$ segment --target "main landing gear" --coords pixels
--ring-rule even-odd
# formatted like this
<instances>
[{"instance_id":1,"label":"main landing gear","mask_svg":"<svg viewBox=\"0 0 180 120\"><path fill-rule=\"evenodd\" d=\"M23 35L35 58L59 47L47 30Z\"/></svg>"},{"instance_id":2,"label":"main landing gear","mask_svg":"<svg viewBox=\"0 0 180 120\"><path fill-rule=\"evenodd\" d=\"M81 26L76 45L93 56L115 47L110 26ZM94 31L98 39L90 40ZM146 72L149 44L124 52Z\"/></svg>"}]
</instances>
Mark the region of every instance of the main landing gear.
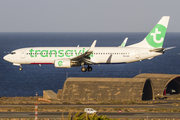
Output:
<instances>
[{"instance_id":1,"label":"main landing gear","mask_svg":"<svg viewBox=\"0 0 180 120\"><path fill-rule=\"evenodd\" d=\"M90 71L88 72L92 71L92 67L88 65L88 67L87 68L83 66L81 69L82 72Z\"/></svg>"}]
</instances>

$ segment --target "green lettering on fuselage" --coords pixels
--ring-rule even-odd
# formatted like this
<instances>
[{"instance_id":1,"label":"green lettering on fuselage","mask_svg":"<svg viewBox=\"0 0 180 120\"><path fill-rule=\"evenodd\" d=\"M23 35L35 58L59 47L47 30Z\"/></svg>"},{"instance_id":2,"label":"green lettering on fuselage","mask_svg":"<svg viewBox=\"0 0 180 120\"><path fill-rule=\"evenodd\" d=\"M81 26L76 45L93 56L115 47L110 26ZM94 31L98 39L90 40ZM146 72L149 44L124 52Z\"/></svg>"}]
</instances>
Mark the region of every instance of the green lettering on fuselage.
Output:
<instances>
[{"instance_id":1,"label":"green lettering on fuselage","mask_svg":"<svg viewBox=\"0 0 180 120\"><path fill-rule=\"evenodd\" d=\"M81 51L83 50L79 50L78 54L76 50L74 50L74 51L76 55L77 56L81 55ZM83 47L83 49L84 49L84 48Z\"/></svg>"},{"instance_id":2,"label":"green lettering on fuselage","mask_svg":"<svg viewBox=\"0 0 180 120\"><path fill-rule=\"evenodd\" d=\"M81 50L79 50L78 55L82 54L81 53Z\"/></svg>"},{"instance_id":3,"label":"green lettering on fuselage","mask_svg":"<svg viewBox=\"0 0 180 120\"><path fill-rule=\"evenodd\" d=\"M37 57L37 53L41 51L39 50L35 50L35 57Z\"/></svg>"},{"instance_id":4,"label":"green lettering on fuselage","mask_svg":"<svg viewBox=\"0 0 180 120\"><path fill-rule=\"evenodd\" d=\"M41 54L42 57L48 57L48 50L42 50L40 54ZM43 54L44 52L45 54L46 55Z\"/></svg>"},{"instance_id":5,"label":"green lettering on fuselage","mask_svg":"<svg viewBox=\"0 0 180 120\"><path fill-rule=\"evenodd\" d=\"M89 55L89 57L93 57L93 53Z\"/></svg>"},{"instance_id":6,"label":"green lettering on fuselage","mask_svg":"<svg viewBox=\"0 0 180 120\"><path fill-rule=\"evenodd\" d=\"M75 55L78 56L77 52L76 51L75 49L74 51Z\"/></svg>"},{"instance_id":7,"label":"green lettering on fuselage","mask_svg":"<svg viewBox=\"0 0 180 120\"><path fill-rule=\"evenodd\" d=\"M57 56L60 57L64 57L64 52L63 54L64 50L59 50L58 53L61 54Z\"/></svg>"},{"instance_id":8,"label":"green lettering on fuselage","mask_svg":"<svg viewBox=\"0 0 180 120\"><path fill-rule=\"evenodd\" d=\"M31 58L32 57L34 57L32 54L32 52L35 50L32 49L30 50L29 50Z\"/></svg>"},{"instance_id":9,"label":"green lettering on fuselage","mask_svg":"<svg viewBox=\"0 0 180 120\"><path fill-rule=\"evenodd\" d=\"M74 56L73 55L73 50L66 50L65 54L67 58L68 57ZM67 54L70 53L70 55Z\"/></svg>"},{"instance_id":10,"label":"green lettering on fuselage","mask_svg":"<svg viewBox=\"0 0 180 120\"><path fill-rule=\"evenodd\" d=\"M30 54L29 53L30 57L36 57L37 57L39 53L41 57L53 57L53 53L54 55L54 57L65 57L63 56L69 57L73 57L73 51L74 51L75 56L78 56L85 53L85 48L81 49L83 50L79 50L77 53L77 50L68 50L64 51L65 50L57 50L59 51L55 50L35 50L31 49L29 50ZM89 57L93 57L93 52L90 56L89 54ZM35 53L35 56L34 55Z\"/></svg>"},{"instance_id":11,"label":"green lettering on fuselage","mask_svg":"<svg viewBox=\"0 0 180 120\"><path fill-rule=\"evenodd\" d=\"M52 53L56 54L55 55L56 58L57 56L57 51L55 50L50 50L50 57L52 57Z\"/></svg>"},{"instance_id":12,"label":"green lettering on fuselage","mask_svg":"<svg viewBox=\"0 0 180 120\"><path fill-rule=\"evenodd\" d=\"M86 52L85 51L85 48L83 48L83 52L82 53Z\"/></svg>"}]
</instances>

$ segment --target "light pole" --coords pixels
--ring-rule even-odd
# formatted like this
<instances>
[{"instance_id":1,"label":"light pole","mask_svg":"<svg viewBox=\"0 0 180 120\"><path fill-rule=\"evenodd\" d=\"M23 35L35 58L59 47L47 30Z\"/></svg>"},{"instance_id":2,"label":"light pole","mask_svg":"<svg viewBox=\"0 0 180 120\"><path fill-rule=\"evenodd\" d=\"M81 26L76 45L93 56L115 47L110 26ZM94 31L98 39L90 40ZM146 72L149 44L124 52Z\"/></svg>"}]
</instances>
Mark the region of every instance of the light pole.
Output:
<instances>
[{"instance_id":1,"label":"light pole","mask_svg":"<svg viewBox=\"0 0 180 120\"><path fill-rule=\"evenodd\" d=\"M35 111L35 120L39 119L38 118L38 107L37 100L38 100L37 96L38 94L36 92L36 98Z\"/></svg>"}]
</instances>

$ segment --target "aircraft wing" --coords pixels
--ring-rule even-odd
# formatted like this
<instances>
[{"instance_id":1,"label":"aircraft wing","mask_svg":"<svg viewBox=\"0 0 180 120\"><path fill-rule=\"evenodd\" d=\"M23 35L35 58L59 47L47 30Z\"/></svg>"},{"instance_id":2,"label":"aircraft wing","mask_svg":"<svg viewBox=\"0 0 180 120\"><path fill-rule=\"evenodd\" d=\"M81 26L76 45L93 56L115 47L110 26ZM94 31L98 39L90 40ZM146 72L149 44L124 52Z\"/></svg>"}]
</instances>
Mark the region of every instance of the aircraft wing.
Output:
<instances>
[{"instance_id":1,"label":"aircraft wing","mask_svg":"<svg viewBox=\"0 0 180 120\"><path fill-rule=\"evenodd\" d=\"M87 51L84 53L76 57L72 58L71 59L71 60L80 62L86 64L92 64L92 60L91 62L89 55L91 55L94 50L94 48L96 44L96 41L98 40L94 40L94 41L88 50L89 51Z\"/></svg>"}]
</instances>

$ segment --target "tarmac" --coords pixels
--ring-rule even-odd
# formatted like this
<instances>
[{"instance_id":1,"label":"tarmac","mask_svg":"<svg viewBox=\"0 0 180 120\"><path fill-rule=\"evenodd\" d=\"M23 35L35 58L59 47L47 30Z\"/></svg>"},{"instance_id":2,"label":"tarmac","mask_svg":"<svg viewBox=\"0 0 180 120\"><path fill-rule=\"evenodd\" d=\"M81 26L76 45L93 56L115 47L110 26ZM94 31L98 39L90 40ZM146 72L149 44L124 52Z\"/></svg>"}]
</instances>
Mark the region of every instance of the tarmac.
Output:
<instances>
[{"instance_id":1,"label":"tarmac","mask_svg":"<svg viewBox=\"0 0 180 120\"><path fill-rule=\"evenodd\" d=\"M97 115L105 115L110 118L148 118L146 117L151 118L177 118L175 119L180 118L180 114L178 113L160 113L144 112L146 113L142 112L131 113L127 112L122 113L114 112L101 112ZM1 115L0 119L3 118L33 118L35 116L34 112L0 112L0 117ZM38 118L61 118L62 112L39 112L38 114ZM70 112L64 112L63 115L64 118L67 118L69 113Z\"/></svg>"},{"instance_id":2,"label":"tarmac","mask_svg":"<svg viewBox=\"0 0 180 120\"><path fill-rule=\"evenodd\" d=\"M47 107L52 108L50 107L54 108L58 107L58 108L62 107L73 108L71 107L76 108L86 108L84 107L88 108L92 107L101 108L117 108L121 107L126 108L180 108L180 106L172 106L173 103L179 103L180 101L180 100L157 100L159 101L156 101L160 103L153 104L140 104L124 105L105 105L89 104L82 104L80 105L76 104L72 105L74 104L67 105L59 104L61 105L55 104L57 105L49 105L45 104L47 105L39 104L38 107L39 108ZM24 107L28 108L36 106L34 104L32 105L26 105L22 104L24 105L0 105L0 108L11 108L20 107ZM162 102L167 102L165 103L161 103Z\"/></svg>"}]
</instances>

